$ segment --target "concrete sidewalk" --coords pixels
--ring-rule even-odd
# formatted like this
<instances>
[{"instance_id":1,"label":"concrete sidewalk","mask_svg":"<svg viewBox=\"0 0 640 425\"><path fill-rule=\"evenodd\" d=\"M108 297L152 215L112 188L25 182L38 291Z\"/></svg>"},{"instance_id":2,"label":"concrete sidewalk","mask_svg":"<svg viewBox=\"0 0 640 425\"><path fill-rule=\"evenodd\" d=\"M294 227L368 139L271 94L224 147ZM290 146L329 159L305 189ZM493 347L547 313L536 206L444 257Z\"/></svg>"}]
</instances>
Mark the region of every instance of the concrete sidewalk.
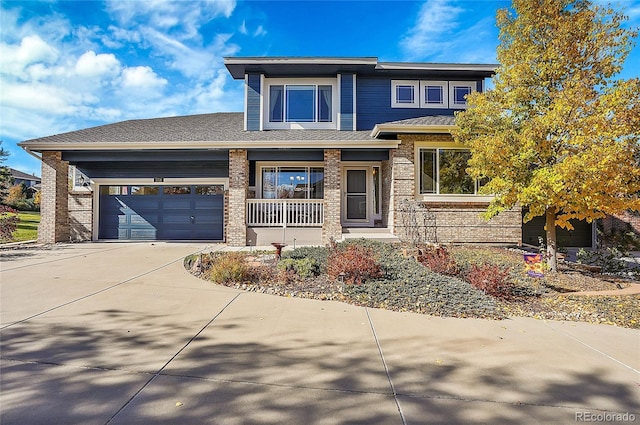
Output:
<instances>
[{"instance_id":1,"label":"concrete sidewalk","mask_svg":"<svg viewBox=\"0 0 640 425\"><path fill-rule=\"evenodd\" d=\"M182 265L183 256L197 251L225 249L223 245L184 243L93 243L2 251L0 282L0 333L1 341L0 424L163 424L338 424L575 423L577 419L603 419L598 423L640 422L640 331L571 322L550 322L524 318L501 321L444 318L363 308L339 303L285 298L237 291L206 282L187 274Z\"/></svg>"}]
</instances>

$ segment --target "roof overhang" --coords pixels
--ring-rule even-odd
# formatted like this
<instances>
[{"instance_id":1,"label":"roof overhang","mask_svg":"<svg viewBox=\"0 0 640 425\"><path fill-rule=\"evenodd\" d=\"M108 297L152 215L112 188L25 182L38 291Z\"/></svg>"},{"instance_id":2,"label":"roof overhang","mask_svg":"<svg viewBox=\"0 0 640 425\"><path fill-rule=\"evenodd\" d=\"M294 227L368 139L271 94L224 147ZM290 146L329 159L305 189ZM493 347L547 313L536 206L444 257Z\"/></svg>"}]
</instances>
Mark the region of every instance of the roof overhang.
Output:
<instances>
[{"instance_id":1,"label":"roof overhang","mask_svg":"<svg viewBox=\"0 0 640 425\"><path fill-rule=\"evenodd\" d=\"M342 72L370 72L374 70L378 62L377 57L360 57L356 58L350 57L225 57L224 62L226 67L234 79L244 79L245 74L250 73L260 73L270 76L293 75L335 75Z\"/></svg>"},{"instance_id":2,"label":"roof overhang","mask_svg":"<svg viewBox=\"0 0 640 425\"><path fill-rule=\"evenodd\" d=\"M338 149L361 149L382 148L386 149L397 148L400 142L395 140L382 140L378 141L364 140L314 140L296 141L288 140L280 141L270 140L268 141L200 141L184 143L151 141L147 142L120 142L80 143L50 143L22 142L17 144L29 152L58 151L68 151L72 150L85 151L116 150L191 150L195 149L204 150L239 149L258 149L262 148L275 149L304 149L315 148Z\"/></svg>"},{"instance_id":3,"label":"roof overhang","mask_svg":"<svg viewBox=\"0 0 640 425\"><path fill-rule=\"evenodd\" d=\"M354 72L363 75L380 74L399 75L419 75L430 76L447 75L454 78L488 78L494 75L499 66L498 64L462 64L403 62L379 62L377 57L226 57L223 62L234 79L243 79L246 73L257 73L272 77L279 76L316 76L329 75L334 76L339 73Z\"/></svg>"},{"instance_id":4,"label":"roof overhang","mask_svg":"<svg viewBox=\"0 0 640 425\"><path fill-rule=\"evenodd\" d=\"M449 134L457 127L454 125L418 125L396 124L377 124L370 133L371 137L377 138L381 136L392 134Z\"/></svg>"}]
</instances>

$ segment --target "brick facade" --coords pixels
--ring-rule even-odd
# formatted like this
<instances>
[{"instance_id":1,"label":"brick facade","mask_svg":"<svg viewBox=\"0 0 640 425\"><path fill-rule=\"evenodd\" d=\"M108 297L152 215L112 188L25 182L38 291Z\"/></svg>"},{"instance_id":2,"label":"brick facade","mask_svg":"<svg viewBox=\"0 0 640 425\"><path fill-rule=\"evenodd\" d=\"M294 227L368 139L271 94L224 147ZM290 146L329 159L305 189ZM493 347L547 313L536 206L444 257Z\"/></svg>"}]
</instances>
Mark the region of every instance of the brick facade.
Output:
<instances>
[{"instance_id":1,"label":"brick facade","mask_svg":"<svg viewBox=\"0 0 640 425\"><path fill-rule=\"evenodd\" d=\"M88 241L92 240L93 219L93 193L84 191L82 192L70 192L68 198L68 208L69 222L70 240L78 242L81 241Z\"/></svg>"},{"instance_id":2,"label":"brick facade","mask_svg":"<svg viewBox=\"0 0 640 425\"><path fill-rule=\"evenodd\" d=\"M341 153L341 149L324 149L324 222L322 228L322 244L327 245L332 237L336 240L340 239L342 235L341 216L341 171L340 167Z\"/></svg>"},{"instance_id":3,"label":"brick facade","mask_svg":"<svg viewBox=\"0 0 640 425\"><path fill-rule=\"evenodd\" d=\"M480 215L486 211L487 204L462 203L454 204L422 203L435 217L432 223L435 227L435 235L439 243L500 244L512 244L521 245L522 231L522 215L521 208L515 207L498 215L487 221Z\"/></svg>"},{"instance_id":4,"label":"brick facade","mask_svg":"<svg viewBox=\"0 0 640 425\"><path fill-rule=\"evenodd\" d=\"M70 235L68 211L68 162L62 160L62 154L58 151L44 151L42 154L42 176L41 199L41 218L38 230L38 242L47 244L59 242L68 242L70 239Z\"/></svg>"},{"instance_id":5,"label":"brick facade","mask_svg":"<svg viewBox=\"0 0 640 425\"><path fill-rule=\"evenodd\" d=\"M601 220L603 231L608 234L614 231L621 231L626 232L631 231L640 236L640 212L626 211L626 212L612 216L608 216Z\"/></svg>"},{"instance_id":6,"label":"brick facade","mask_svg":"<svg viewBox=\"0 0 640 425\"><path fill-rule=\"evenodd\" d=\"M247 151L243 149L233 149L229 151L229 184L228 205L227 209L228 213L228 226L226 232L226 241L229 246L243 247L247 245L246 208L249 174L249 163L247 159Z\"/></svg>"},{"instance_id":7,"label":"brick facade","mask_svg":"<svg viewBox=\"0 0 640 425\"><path fill-rule=\"evenodd\" d=\"M401 218L398 212L403 201L409 199L415 199L415 177L414 154L414 143L410 140L404 141L404 139L397 149L391 150L389 159L391 170L390 169L389 200L388 223L387 227L395 234L402 234L404 231ZM383 177L384 175L384 167L383 168Z\"/></svg>"},{"instance_id":8,"label":"brick facade","mask_svg":"<svg viewBox=\"0 0 640 425\"><path fill-rule=\"evenodd\" d=\"M480 204L476 202L431 202L420 202L420 207L426 207L431 218L428 222L428 226L434 226L431 231L439 243L470 243L521 244L522 234L521 208L517 207L502 213L488 221L484 220L480 215L486 210L487 204ZM413 230L404 228L407 222L400 211L402 203L408 200L415 200L419 181L416 175L415 152L416 142L428 142L434 145L450 143L453 141L449 134L427 134L423 135L400 135L402 141L397 149L391 150L389 160L382 163L382 208L383 220L394 234L400 236L410 234Z\"/></svg>"}]
</instances>

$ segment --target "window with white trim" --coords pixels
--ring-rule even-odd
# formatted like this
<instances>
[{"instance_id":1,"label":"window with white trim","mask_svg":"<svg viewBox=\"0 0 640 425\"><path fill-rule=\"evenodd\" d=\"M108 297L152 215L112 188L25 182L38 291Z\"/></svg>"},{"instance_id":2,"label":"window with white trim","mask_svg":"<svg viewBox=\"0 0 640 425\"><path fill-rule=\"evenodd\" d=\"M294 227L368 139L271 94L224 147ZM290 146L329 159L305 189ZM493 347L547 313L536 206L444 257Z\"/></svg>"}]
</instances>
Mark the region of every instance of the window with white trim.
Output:
<instances>
[{"instance_id":1,"label":"window with white trim","mask_svg":"<svg viewBox=\"0 0 640 425\"><path fill-rule=\"evenodd\" d=\"M430 108L453 109L464 109L467 107L466 96L476 90L476 81L436 81L424 80L420 81L414 80L391 80L391 104L392 108Z\"/></svg>"},{"instance_id":2,"label":"window with white trim","mask_svg":"<svg viewBox=\"0 0 640 425\"><path fill-rule=\"evenodd\" d=\"M476 90L476 83L468 81L450 81L449 84L449 104L450 108L455 109L463 109L467 108L466 96Z\"/></svg>"},{"instance_id":3,"label":"window with white trim","mask_svg":"<svg viewBox=\"0 0 640 425\"><path fill-rule=\"evenodd\" d=\"M324 199L324 168L311 166L264 166L260 167L261 173L261 193L263 199Z\"/></svg>"},{"instance_id":4,"label":"window with white trim","mask_svg":"<svg viewBox=\"0 0 640 425\"><path fill-rule=\"evenodd\" d=\"M421 93L421 108L448 108L448 83L445 81L420 81Z\"/></svg>"},{"instance_id":5,"label":"window with white trim","mask_svg":"<svg viewBox=\"0 0 640 425\"><path fill-rule=\"evenodd\" d=\"M425 194L472 195L477 194L481 185L469 175L466 171L471 154L469 150L461 149L429 148L419 149L419 173L420 177L419 188L420 194Z\"/></svg>"},{"instance_id":6,"label":"window with white trim","mask_svg":"<svg viewBox=\"0 0 640 425\"><path fill-rule=\"evenodd\" d=\"M401 80L391 80L392 92L392 97L391 106L395 108L419 108L420 91L419 88L419 81Z\"/></svg>"},{"instance_id":7,"label":"window with white trim","mask_svg":"<svg viewBox=\"0 0 640 425\"><path fill-rule=\"evenodd\" d=\"M264 116L266 129L313 128L336 129L337 113L337 82L332 79L300 79L296 80L274 79L266 79L266 87L267 87L264 106L265 112Z\"/></svg>"}]
</instances>

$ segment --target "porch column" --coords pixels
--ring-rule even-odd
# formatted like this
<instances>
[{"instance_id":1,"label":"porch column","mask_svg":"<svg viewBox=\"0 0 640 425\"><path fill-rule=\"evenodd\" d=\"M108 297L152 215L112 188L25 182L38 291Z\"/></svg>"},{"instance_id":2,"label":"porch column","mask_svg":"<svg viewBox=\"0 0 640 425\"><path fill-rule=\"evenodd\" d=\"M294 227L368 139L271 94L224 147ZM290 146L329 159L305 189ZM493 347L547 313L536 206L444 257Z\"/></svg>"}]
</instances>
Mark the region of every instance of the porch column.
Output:
<instances>
[{"instance_id":1,"label":"porch column","mask_svg":"<svg viewBox=\"0 0 640 425\"><path fill-rule=\"evenodd\" d=\"M411 200L415 199L415 186L414 142L410 137L403 136L400 145L394 151L390 152L391 172L391 178L389 214L390 229L397 237L402 237L404 233L403 221L401 216L398 212L403 201L407 199Z\"/></svg>"},{"instance_id":2,"label":"porch column","mask_svg":"<svg viewBox=\"0 0 640 425\"><path fill-rule=\"evenodd\" d=\"M324 149L324 220L322 228L322 244L328 244L331 238L338 240L342 238L341 213L341 180L340 169L341 149Z\"/></svg>"},{"instance_id":3,"label":"porch column","mask_svg":"<svg viewBox=\"0 0 640 425\"><path fill-rule=\"evenodd\" d=\"M247 151L243 149L229 150L229 187L228 206L227 210L228 214L228 226L226 230L226 241L229 246L243 247L246 246L246 236L247 232L246 225L246 202L248 187L248 178L249 172L248 168Z\"/></svg>"},{"instance_id":4,"label":"porch column","mask_svg":"<svg viewBox=\"0 0 640 425\"><path fill-rule=\"evenodd\" d=\"M44 151L42 155L41 212L41 218L38 230L38 242L49 244L59 242L69 242L70 238L68 211L68 162L62 160L62 153L58 151Z\"/></svg>"}]
</instances>

